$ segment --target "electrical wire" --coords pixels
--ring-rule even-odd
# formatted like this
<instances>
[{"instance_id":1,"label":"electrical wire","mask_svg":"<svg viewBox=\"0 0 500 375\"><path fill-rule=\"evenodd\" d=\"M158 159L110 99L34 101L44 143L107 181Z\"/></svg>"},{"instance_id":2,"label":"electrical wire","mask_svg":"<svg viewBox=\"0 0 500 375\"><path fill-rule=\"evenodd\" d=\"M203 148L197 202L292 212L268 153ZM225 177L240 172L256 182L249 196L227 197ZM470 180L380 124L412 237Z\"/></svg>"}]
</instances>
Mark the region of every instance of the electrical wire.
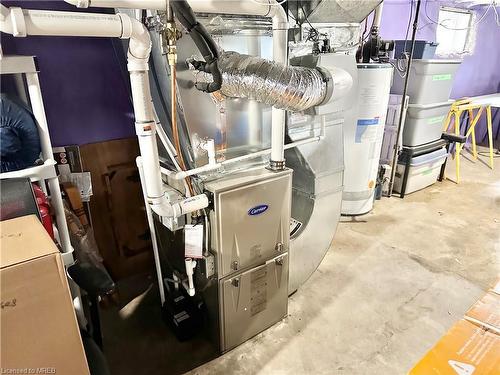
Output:
<instances>
[{"instance_id":1,"label":"electrical wire","mask_svg":"<svg viewBox=\"0 0 500 375\"><path fill-rule=\"evenodd\" d=\"M308 37L305 39L308 41L318 41L320 34L316 28L311 24L306 15L306 13L304 9L302 1L298 1L298 3L304 15L304 18L305 20L309 25L311 29L309 30Z\"/></svg>"},{"instance_id":2,"label":"electrical wire","mask_svg":"<svg viewBox=\"0 0 500 375\"><path fill-rule=\"evenodd\" d=\"M441 26L449 30L459 31L472 29L476 27L479 23L483 21L486 16L493 6L493 8L496 14L498 14L494 5L496 2L496 0L492 0L488 6L486 10L481 16L474 24L467 27L461 28L453 28L445 25L444 22L440 22L433 19L428 15L428 11L427 7L429 0L426 0L424 7L424 11L426 18L433 24L437 24L435 25ZM428 23L420 28L421 29L429 25ZM497 24L498 26L498 21Z\"/></svg>"},{"instance_id":3,"label":"electrical wire","mask_svg":"<svg viewBox=\"0 0 500 375\"><path fill-rule=\"evenodd\" d=\"M400 56L395 56L395 63L389 62L394 68L398 74L401 78L405 78L406 74L406 65L409 58L409 54L406 49L407 44L408 40L408 36L409 30L411 26L413 14L413 10L414 0L410 0L410 11L409 16L408 23L405 36L405 42L403 47L403 51Z\"/></svg>"},{"instance_id":4,"label":"electrical wire","mask_svg":"<svg viewBox=\"0 0 500 375\"><path fill-rule=\"evenodd\" d=\"M493 8L495 15L495 19L497 26L499 26L500 28L500 19L499 14L496 8L496 6L493 6Z\"/></svg>"}]
</instances>

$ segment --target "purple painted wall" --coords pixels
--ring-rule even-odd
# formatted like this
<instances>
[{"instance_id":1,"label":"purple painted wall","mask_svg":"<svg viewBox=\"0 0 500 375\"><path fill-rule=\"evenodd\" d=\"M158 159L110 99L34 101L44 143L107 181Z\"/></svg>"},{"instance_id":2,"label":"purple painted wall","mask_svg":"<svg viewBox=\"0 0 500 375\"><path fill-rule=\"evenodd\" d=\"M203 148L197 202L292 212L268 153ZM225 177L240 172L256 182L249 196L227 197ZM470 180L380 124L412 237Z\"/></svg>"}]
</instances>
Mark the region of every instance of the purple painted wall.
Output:
<instances>
[{"instance_id":1,"label":"purple painted wall","mask_svg":"<svg viewBox=\"0 0 500 375\"><path fill-rule=\"evenodd\" d=\"M463 61L456 75L451 95L452 98L457 98L490 94L500 92L500 48L495 47L499 44L500 36L500 28L496 23L494 13L491 8L485 18L477 25L475 46L472 55L464 57ZM387 39L404 39L410 13L410 0L385 0L384 5L381 24L381 35ZM449 1L438 1L430 0L422 2L419 18L419 29L417 33L417 39L436 41L436 25L428 20L427 15L433 20L437 20L440 5L460 6ZM496 139L496 147L500 147L500 110L493 108L493 134ZM483 116L478 124L477 139L483 143L487 142L485 117ZM488 7L480 6L470 9L478 15L476 22ZM411 38L411 25L407 38Z\"/></svg>"},{"instance_id":2,"label":"purple painted wall","mask_svg":"<svg viewBox=\"0 0 500 375\"><path fill-rule=\"evenodd\" d=\"M127 77L122 70L126 65L123 53L118 43L115 47L111 38L38 37L15 38L2 33L1 45L5 55L37 55L40 71L39 75L49 128L53 145L84 144L134 136L133 111L129 94ZM15 5L30 9L76 10L76 8L59 1L1 1L6 7ZM102 12L107 10L92 9L93 12Z\"/></svg>"},{"instance_id":3,"label":"purple painted wall","mask_svg":"<svg viewBox=\"0 0 500 375\"><path fill-rule=\"evenodd\" d=\"M132 104L129 95L128 80L125 69L125 60L119 45L107 38L81 38L43 37L13 38L2 33L2 47L5 54L14 54L37 55L40 69L40 78L53 145L84 144L134 136ZM454 98L500 92L500 48L495 47L500 39L500 28L496 25L493 11L478 26L475 50L472 56L465 57L456 77L452 93ZM385 0L381 28L381 35L388 39L404 39L410 15L410 0ZM430 0L422 4L417 39L435 41L436 25L427 20L425 10L430 18L437 19L440 4L449 4L450 2ZM6 6L21 5L25 8L53 9L79 11L75 8L60 1L19 1L2 1ZM500 144L500 111L496 111L494 122L496 137ZM479 134L485 134L485 125L481 122ZM483 7L473 9L480 14L485 11ZM106 10L92 9L90 11L97 12ZM411 36L411 27L407 35Z\"/></svg>"}]
</instances>

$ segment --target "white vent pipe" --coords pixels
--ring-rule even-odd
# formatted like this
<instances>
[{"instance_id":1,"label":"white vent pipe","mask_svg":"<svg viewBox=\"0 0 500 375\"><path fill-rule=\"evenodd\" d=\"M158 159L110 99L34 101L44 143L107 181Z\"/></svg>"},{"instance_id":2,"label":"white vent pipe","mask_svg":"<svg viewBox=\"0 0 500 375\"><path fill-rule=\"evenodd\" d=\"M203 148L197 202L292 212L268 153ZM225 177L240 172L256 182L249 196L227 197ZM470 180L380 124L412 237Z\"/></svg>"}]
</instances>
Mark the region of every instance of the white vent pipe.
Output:
<instances>
[{"instance_id":1,"label":"white vent pipe","mask_svg":"<svg viewBox=\"0 0 500 375\"><path fill-rule=\"evenodd\" d=\"M257 15L272 18L273 28L273 61L287 65L287 37L288 23L286 14L283 8L276 0L268 0L268 3L246 0L242 1L232 0L188 0L188 1L194 12L207 13L226 14L249 15ZM285 111L272 107L271 161L271 169L279 170L284 168L284 145L285 123ZM118 8L144 9L165 10L167 5L167 0L65 0L65 1L78 7L86 8L90 6L95 7Z\"/></svg>"},{"instance_id":2,"label":"white vent pipe","mask_svg":"<svg viewBox=\"0 0 500 375\"><path fill-rule=\"evenodd\" d=\"M164 217L170 217L187 213L176 209L169 203L163 190L156 139L156 123L154 119L153 106L149 87L148 70L148 61L151 49L151 43L149 34L145 26L138 21L123 14L114 15L37 10L27 10L16 7L7 8L0 4L0 31L11 34L17 37L24 37L29 35L58 36L107 37L117 37L130 40L128 54L128 68L130 75L137 134L142 157L146 186L147 199L153 211ZM196 201L205 207L196 207L195 209L205 208L209 201L205 197Z\"/></svg>"}]
</instances>

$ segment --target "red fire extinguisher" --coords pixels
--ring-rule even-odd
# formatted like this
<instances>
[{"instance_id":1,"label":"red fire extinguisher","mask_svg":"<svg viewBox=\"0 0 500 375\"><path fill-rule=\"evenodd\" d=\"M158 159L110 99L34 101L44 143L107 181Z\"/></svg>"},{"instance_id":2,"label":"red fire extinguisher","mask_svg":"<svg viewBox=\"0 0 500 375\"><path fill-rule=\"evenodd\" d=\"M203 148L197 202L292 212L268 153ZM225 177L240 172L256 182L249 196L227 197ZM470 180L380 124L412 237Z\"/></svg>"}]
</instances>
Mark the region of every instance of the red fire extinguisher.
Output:
<instances>
[{"instance_id":1,"label":"red fire extinguisher","mask_svg":"<svg viewBox=\"0 0 500 375\"><path fill-rule=\"evenodd\" d=\"M40 187L36 184L32 184L41 219L42 224L52 239L55 239L54 235L52 219L50 213L50 205L47 197Z\"/></svg>"}]
</instances>

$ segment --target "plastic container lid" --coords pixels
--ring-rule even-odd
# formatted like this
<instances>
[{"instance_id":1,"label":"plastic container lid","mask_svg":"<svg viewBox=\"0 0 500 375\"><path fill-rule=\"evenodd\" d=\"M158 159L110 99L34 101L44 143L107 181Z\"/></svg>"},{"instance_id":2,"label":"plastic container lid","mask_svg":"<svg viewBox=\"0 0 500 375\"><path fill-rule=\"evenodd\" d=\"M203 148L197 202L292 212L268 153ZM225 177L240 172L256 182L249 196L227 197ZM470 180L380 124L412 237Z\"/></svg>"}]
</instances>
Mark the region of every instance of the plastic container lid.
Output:
<instances>
[{"instance_id":1,"label":"plastic container lid","mask_svg":"<svg viewBox=\"0 0 500 375\"><path fill-rule=\"evenodd\" d=\"M442 148L435 151L425 154L412 158L410 165L411 166L417 166L422 165L427 163L431 163L440 159L446 156L447 156L447 152L445 148Z\"/></svg>"},{"instance_id":2,"label":"plastic container lid","mask_svg":"<svg viewBox=\"0 0 500 375\"><path fill-rule=\"evenodd\" d=\"M435 103L425 104L408 104L408 108L413 108L421 110L425 110L430 109L447 106L451 106L449 105L453 104L454 100L447 100L449 101Z\"/></svg>"}]
</instances>

